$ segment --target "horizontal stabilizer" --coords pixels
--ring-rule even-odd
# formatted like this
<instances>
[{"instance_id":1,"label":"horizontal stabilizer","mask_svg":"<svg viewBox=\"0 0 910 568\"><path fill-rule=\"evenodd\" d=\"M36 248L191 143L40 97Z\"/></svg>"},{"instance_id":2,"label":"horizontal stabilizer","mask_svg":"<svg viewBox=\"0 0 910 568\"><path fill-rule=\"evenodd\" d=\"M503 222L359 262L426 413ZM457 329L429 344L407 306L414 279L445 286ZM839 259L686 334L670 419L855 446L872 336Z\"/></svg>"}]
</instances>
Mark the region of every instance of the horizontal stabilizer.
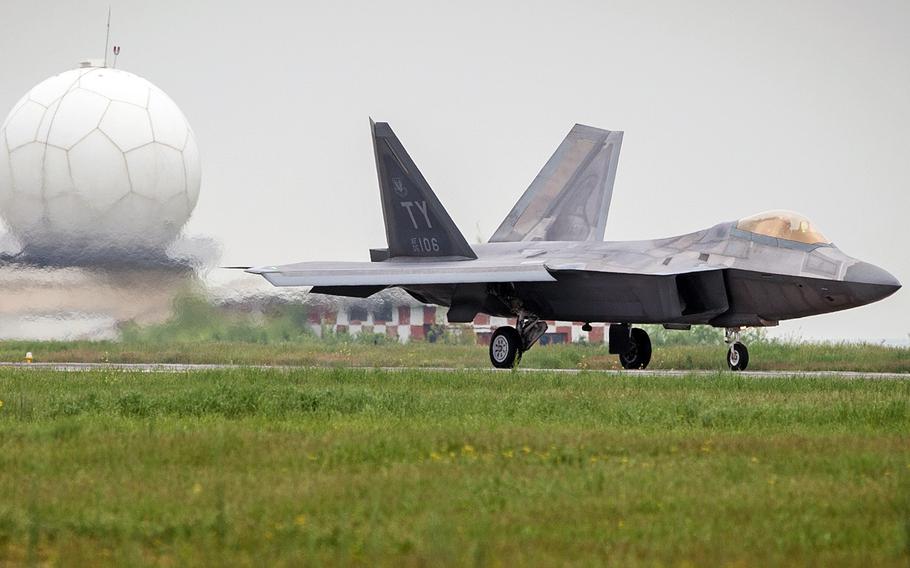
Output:
<instances>
[{"instance_id":1,"label":"horizontal stabilizer","mask_svg":"<svg viewBox=\"0 0 910 568\"><path fill-rule=\"evenodd\" d=\"M325 287L354 286L358 287L507 282L546 282L556 280L547 271L542 263L526 264L508 264L478 260L469 263L457 260L432 262L308 262L279 266L260 267L249 269L249 273L261 275L275 286L312 286Z\"/></svg>"},{"instance_id":2,"label":"horizontal stabilizer","mask_svg":"<svg viewBox=\"0 0 910 568\"><path fill-rule=\"evenodd\" d=\"M311 293L358 298L367 298L387 287L380 285L378 286L316 286L311 289Z\"/></svg>"}]
</instances>

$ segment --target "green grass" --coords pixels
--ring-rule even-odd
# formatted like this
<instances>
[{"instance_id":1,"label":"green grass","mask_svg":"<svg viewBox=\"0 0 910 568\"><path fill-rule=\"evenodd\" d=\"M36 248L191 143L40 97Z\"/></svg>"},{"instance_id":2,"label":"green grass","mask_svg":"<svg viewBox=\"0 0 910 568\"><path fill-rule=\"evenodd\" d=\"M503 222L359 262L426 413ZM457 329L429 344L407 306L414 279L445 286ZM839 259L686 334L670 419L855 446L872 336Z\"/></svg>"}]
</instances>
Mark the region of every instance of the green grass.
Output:
<instances>
[{"instance_id":1,"label":"green grass","mask_svg":"<svg viewBox=\"0 0 910 568\"><path fill-rule=\"evenodd\" d=\"M32 352L36 361L67 362L233 363L255 365L314 365L334 367L364 366L490 368L487 348L483 346L416 342L405 345L392 342L373 344L366 340L323 340L311 339L262 343L240 341L102 342L79 341L69 342L0 341L0 361L22 361L26 352ZM841 370L868 372L910 372L910 349L866 344L798 343L760 341L750 345L750 370L808 371ZM576 345L536 346L524 355L521 366L530 368L620 369L617 356L609 354L603 345ZM655 346L649 369L726 369L725 347L721 345L675 345Z\"/></svg>"},{"instance_id":2,"label":"green grass","mask_svg":"<svg viewBox=\"0 0 910 568\"><path fill-rule=\"evenodd\" d=\"M76 374L5 369L0 376L0 564L133 565L564 565L805 565L906 566L910 555L910 382L794 378L752 379L727 374L687 378L517 373L317 369L146 374L105 371Z\"/></svg>"}]
</instances>

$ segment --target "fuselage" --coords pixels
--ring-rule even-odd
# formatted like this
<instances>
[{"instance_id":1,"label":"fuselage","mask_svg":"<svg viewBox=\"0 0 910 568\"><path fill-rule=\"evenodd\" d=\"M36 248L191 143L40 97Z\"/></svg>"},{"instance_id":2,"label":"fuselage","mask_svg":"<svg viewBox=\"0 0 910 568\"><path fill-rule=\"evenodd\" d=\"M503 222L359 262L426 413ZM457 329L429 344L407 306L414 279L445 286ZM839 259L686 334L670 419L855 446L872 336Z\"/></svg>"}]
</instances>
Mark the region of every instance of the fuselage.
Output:
<instances>
[{"instance_id":1,"label":"fuselage","mask_svg":"<svg viewBox=\"0 0 910 568\"><path fill-rule=\"evenodd\" d=\"M697 232L669 238L642 241L584 242L539 241L478 244L472 247L479 260L508 263L544 264L556 280L552 282L515 282L506 289L482 285L437 286L409 286L405 288L428 301L448 305L458 301L457 295L473 297L483 303L481 311L504 316L514 313L516 300L528 311L546 319L620 323L708 324L720 327L765 326L784 320L857 307L887 297L901 287L896 278L882 269L849 256L830 243L802 243L741 230L734 221Z\"/></svg>"}]
</instances>

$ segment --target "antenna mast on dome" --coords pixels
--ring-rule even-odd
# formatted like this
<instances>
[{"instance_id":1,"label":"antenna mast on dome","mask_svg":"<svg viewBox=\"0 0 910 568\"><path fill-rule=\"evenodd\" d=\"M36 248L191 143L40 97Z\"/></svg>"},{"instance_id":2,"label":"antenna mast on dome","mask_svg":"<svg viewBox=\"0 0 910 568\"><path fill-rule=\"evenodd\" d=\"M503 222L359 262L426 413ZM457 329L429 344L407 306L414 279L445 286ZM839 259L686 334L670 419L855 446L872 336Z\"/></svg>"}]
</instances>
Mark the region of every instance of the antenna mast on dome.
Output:
<instances>
[{"instance_id":1,"label":"antenna mast on dome","mask_svg":"<svg viewBox=\"0 0 910 568\"><path fill-rule=\"evenodd\" d=\"M110 32L111 8L109 4L107 20L106 33L106 38L104 52L104 67L107 68L108 46L109 48Z\"/></svg>"}]
</instances>

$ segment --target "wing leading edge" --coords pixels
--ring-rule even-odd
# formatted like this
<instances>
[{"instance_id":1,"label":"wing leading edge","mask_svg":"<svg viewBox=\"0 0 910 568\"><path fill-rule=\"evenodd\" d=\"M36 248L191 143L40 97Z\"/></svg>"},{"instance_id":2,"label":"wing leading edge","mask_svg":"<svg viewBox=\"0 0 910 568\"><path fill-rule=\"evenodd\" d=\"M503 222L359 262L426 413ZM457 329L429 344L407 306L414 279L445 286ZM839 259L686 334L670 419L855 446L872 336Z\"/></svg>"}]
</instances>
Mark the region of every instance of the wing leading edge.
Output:
<instances>
[{"instance_id":1,"label":"wing leading edge","mask_svg":"<svg viewBox=\"0 0 910 568\"><path fill-rule=\"evenodd\" d=\"M264 266L247 269L248 273L261 275L274 286L311 286L323 288L348 287L361 287L365 291L370 287L449 284L519 282L555 282L565 275L600 274L639 274L643 276L667 276L715 270L719 268L700 263L682 264L674 268L651 266L641 266L631 267L599 262L550 262L534 261L505 262L481 259L468 262L461 261L357 262L306 262L276 266Z\"/></svg>"}]
</instances>

